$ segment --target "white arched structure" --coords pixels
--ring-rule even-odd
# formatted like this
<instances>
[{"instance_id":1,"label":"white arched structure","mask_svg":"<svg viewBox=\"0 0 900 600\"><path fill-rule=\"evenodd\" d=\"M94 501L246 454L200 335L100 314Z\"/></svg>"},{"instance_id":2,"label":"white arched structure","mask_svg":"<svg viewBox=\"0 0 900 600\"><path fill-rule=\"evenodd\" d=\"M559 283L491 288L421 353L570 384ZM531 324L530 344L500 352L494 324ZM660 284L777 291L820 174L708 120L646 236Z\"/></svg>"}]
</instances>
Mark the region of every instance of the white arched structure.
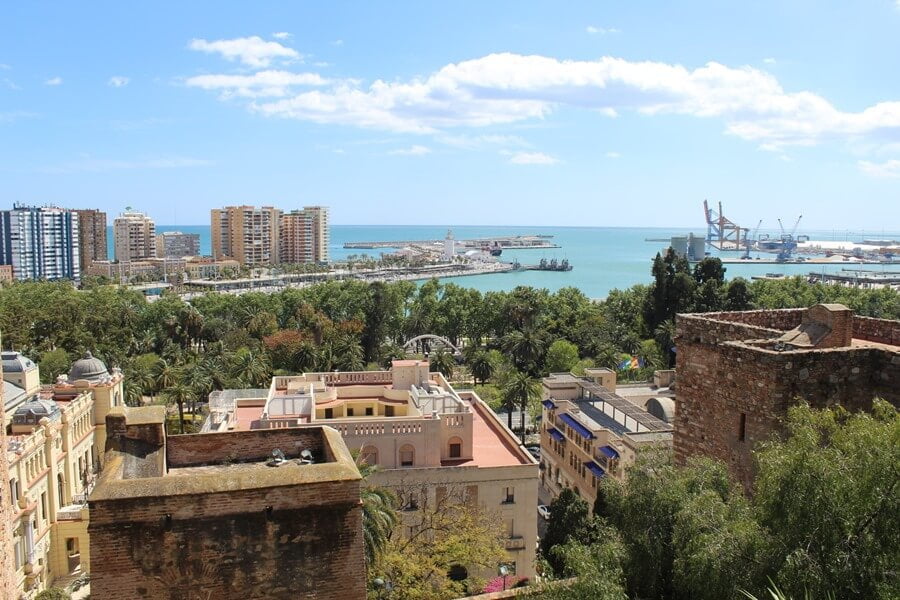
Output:
<instances>
[{"instance_id":1,"label":"white arched structure","mask_svg":"<svg viewBox=\"0 0 900 600\"><path fill-rule=\"evenodd\" d=\"M455 355L461 355L461 351L447 339L444 337L432 334L424 334L412 338L405 343L403 347L408 353L415 353L421 344L425 352L430 352L433 346L442 347L447 350L451 351Z\"/></svg>"}]
</instances>

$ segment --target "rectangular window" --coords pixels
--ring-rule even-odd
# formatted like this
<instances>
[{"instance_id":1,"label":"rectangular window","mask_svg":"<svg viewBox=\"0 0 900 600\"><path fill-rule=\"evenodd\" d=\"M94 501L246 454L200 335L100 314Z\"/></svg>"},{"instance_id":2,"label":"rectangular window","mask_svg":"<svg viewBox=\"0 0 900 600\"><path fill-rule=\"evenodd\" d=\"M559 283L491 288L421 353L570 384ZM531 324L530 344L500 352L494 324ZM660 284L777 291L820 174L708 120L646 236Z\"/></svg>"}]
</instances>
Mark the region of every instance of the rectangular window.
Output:
<instances>
[{"instance_id":1,"label":"rectangular window","mask_svg":"<svg viewBox=\"0 0 900 600\"><path fill-rule=\"evenodd\" d=\"M354 416L354 409L352 408L347 408L346 413L347 416L350 417Z\"/></svg>"},{"instance_id":2,"label":"rectangular window","mask_svg":"<svg viewBox=\"0 0 900 600\"><path fill-rule=\"evenodd\" d=\"M373 416L373 408L371 407L366 407L365 410L365 415L368 416Z\"/></svg>"},{"instance_id":3,"label":"rectangular window","mask_svg":"<svg viewBox=\"0 0 900 600\"><path fill-rule=\"evenodd\" d=\"M44 491L41 495L41 520L45 523L48 519L47 495Z\"/></svg>"},{"instance_id":4,"label":"rectangular window","mask_svg":"<svg viewBox=\"0 0 900 600\"><path fill-rule=\"evenodd\" d=\"M393 417L394 415L394 407L392 406L385 406L385 416L388 417Z\"/></svg>"},{"instance_id":5,"label":"rectangular window","mask_svg":"<svg viewBox=\"0 0 900 600\"><path fill-rule=\"evenodd\" d=\"M401 466L413 466L413 451L400 451L400 458Z\"/></svg>"},{"instance_id":6,"label":"rectangular window","mask_svg":"<svg viewBox=\"0 0 900 600\"><path fill-rule=\"evenodd\" d=\"M512 538L515 536L514 523L514 519L509 519L505 524L506 531L507 537Z\"/></svg>"},{"instance_id":7,"label":"rectangular window","mask_svg":"<svg viewBox=\"0 0 900 600\"><path fill-rule=\"evenodd\" d=\"M738 440L742 442L745 441L746 435L746 413L740 413L738 433Z\"/></svg>"},{"instance_id":8,"label":"rectangular window","mask_svg":"<svg viewBox=\"0 0 900 600\"><path fill-rule=\"evenodd\" d=\"M324 413L325 419L332 419L333 417L333 409L331 408L325 408Z\"/></svg>"},{"instance_id":9,"label":"rectangular window","mask_svg":"<svg viewBox=\"0 0 900 600\"><path fill-rule=\"evenodd\" d=\"M506 487L505 490L503 504L513 504L515 501L515 492L514 487Z\"/></svg>"},{"instance_id":10,"label":"rectangular window","mask_svg":"<svg viewBox=\"0 0 900 600\"><path fill-rule=\"evenodd\" d=\"M461 443L451 443L449 447L449 453L451 458L457 458L461 457Z\"/></svg>"}]
</instances>

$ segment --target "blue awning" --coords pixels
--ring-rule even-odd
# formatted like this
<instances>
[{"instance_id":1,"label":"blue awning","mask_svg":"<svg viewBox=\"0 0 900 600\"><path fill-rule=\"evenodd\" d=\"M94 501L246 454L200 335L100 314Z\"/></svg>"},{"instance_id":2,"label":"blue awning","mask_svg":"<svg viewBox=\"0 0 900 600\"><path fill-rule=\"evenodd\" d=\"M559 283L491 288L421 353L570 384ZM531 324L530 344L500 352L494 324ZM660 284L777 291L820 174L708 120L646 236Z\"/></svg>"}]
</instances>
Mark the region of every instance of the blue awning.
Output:
<instances>
[{"instance_id":1,"label":"blue awning","mask_svg":"<svg viewBox=\"0 0 900 600\"><path fill-rule=\"evenodd\" d=\"M605 477L606 475L605 471L598 465L592 461L588 461L584 463L584 466L594 474L594 476L598 478Z\"/></svg>"},{"instance_id":2,"label":"blue awning","mask_svg":"<svg viewBox=\"0 0 900 600\"><path fill-rule=\"evenodd\" d=\"M599 448L600 452L606 456L611 459L618 459L620 456L618 452L612 447L608 445L606 445Z\"/></svg>"},{"instance_id":3,"label":"blue awning","mask_svg":"<svg viewBox=\"0 0 900 600\"><path fill-rule=\"evenodd\" d=\"M595 435L588 429L568 413L560 415L560 419L575 430L578 434L587 439L594 439Z\"/></svg>"},{"instance_id":4,"label":"blue awning","mask_svg":"<svg viewBox=\"0 0 900 600\"><path fill-rule=\"evenodd\" d=\"M544 408L551 409L557 409L556 405L553 401L548 399L543 401L542 404Z\"/></svg>"},{"instance_id":5,"label":"blue awning","mask_svg":"<svg viewBox=\"0 0 900 600\"><path fill-rule=\"evenodd\" d=\"M564 437L562 433L555 428L550 427L547 431L550 436L557 441L563 441Z\"/></svg>"}]
</instances>

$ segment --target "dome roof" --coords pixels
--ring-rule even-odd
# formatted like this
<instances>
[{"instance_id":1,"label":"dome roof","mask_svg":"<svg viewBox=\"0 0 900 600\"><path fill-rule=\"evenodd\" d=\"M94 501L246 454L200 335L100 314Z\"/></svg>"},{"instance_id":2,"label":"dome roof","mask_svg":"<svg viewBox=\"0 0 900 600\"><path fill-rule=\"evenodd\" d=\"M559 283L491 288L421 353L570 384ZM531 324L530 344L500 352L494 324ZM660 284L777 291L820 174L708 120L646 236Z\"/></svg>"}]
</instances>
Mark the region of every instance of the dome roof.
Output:
<instances>
[{"instance_id":1,"label":"dome roof","mask_svg":"<svg viewBox=\"0 0 900 600\"><path fill-rule=\"evenodd\" d=\"M665 422L672 424L674 421L675 407L674 399L667 397L653 397L647 403L646 408L647 412Z\"/></svg>"},{"instance_id":2,"label":"dome roof","mask_svg":"<svg viewBox=\"0 0 900 600\"><path fill-rule=\"evenodd\" d=\"M28 371L36 367L35 363L18 352L12 351L5 351L0 354L0 360L2 360L2 368L5 373L19 373Z\"/></svg>"},{"instance_id":3,"label":"dome roof","mask_svg":"<svg viewBox=\"0 0 900 600\"><path fill-rule=\"evenodd\" d=\"M88 350L83 357L73 363L68 376L68 380L73 382L77 380L86 380L94 382L110 376L106 366L101 360L96 358Z\"/></svg>"},{"instance_id":4,"label":"dome roof","mask_svg":"<svg viewBox=\"0 0 900 600\"><path fill-rule=\"evenodd\" d=\"M59 417L60 411L59 407L55 401L46 399L35 398L21 405L14 413L12 421L13 425L35 425L39 423L42 418L47 418L52 420Z\"/></svg>"}]
</instances>

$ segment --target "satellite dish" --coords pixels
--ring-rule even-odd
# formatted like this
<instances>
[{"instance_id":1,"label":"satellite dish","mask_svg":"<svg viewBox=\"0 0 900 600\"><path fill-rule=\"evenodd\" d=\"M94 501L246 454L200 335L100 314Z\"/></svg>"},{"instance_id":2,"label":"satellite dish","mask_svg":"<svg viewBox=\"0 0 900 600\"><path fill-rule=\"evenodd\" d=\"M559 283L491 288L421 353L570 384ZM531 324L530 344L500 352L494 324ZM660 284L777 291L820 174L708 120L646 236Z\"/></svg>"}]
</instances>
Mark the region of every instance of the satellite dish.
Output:
<instances>
[{"instance_id":1,"label":"satellite dish","mask_svg":"<svg viewBox=\"0 0 900 600\"><path fill-rule=\"evenodd\" d=\"M313 464L313 456L309 449L305 449L300 452L300 464Z\"/></svg>"}]
</instances>

